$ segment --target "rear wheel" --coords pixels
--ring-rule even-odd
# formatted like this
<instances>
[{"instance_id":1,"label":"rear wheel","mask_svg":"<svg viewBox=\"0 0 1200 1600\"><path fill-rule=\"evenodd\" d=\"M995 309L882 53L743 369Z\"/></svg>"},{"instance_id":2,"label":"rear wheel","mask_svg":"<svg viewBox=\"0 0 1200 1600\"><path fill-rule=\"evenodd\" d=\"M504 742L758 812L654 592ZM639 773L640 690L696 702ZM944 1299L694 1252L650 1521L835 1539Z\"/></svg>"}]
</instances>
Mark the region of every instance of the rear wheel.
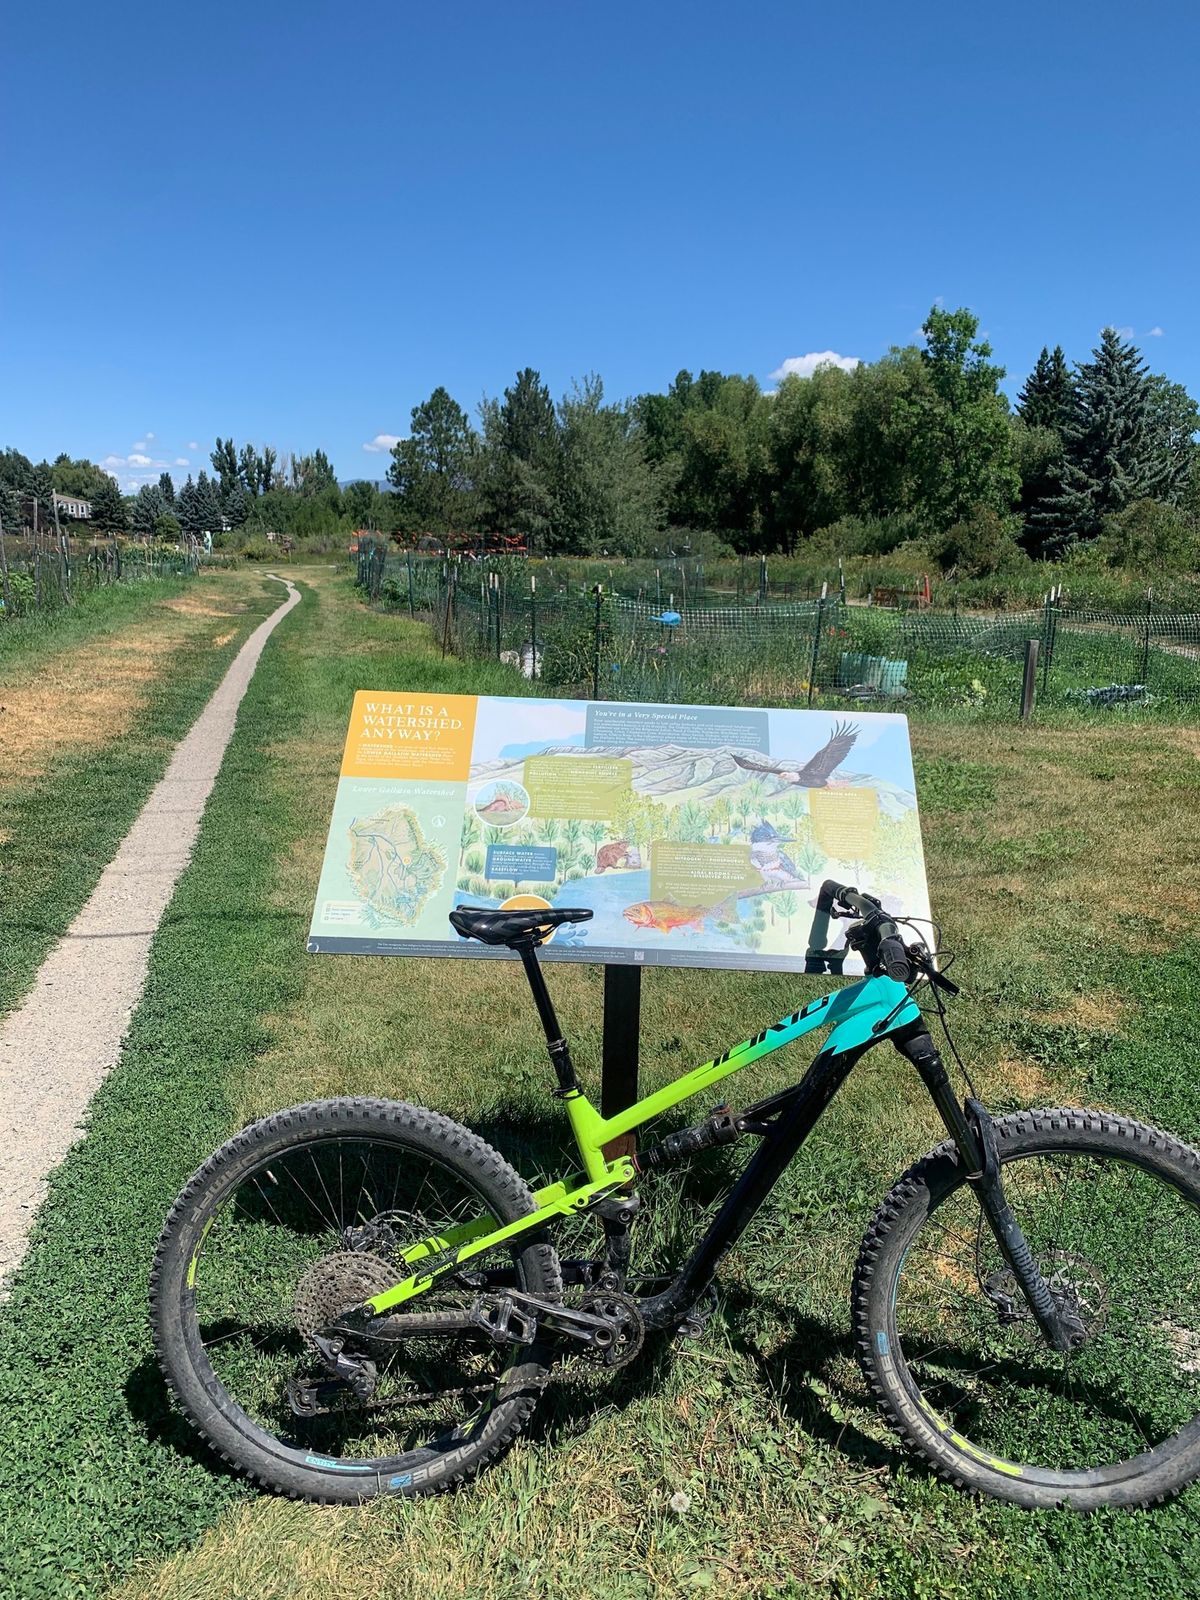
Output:
<instances>
[{"instance_id":1,"label":"rear wheel","mask_svg":"<svg viewBox=\"0 0 1200 1600\"><path fill-rule=\"evenodd\" d=\"M1154 1503L1175 1493L1200 1473L1200 1154L1160 1131L1120 1117L1079 1110L1037 1110L995 1120L1005 1191L1053 1296L1082 1322L1087 1335L1083 1348L1065 1355L1047 1347L1000 1253L952 1144L943 1145L910 1169L887 1196L863 1241L854 1287L854 1320L859 1359L884 1413L916 1450L957 1485L1028 1506L1068 1505L1081 1509Z\"/></svg>"},{"instance_id":2,"label":"rear wheel","mask_svg":"<svg viewBox=\"0 0 1200 1600\"><path fill-rule=\"evenodd\" d=\"M359 1391L332 1378L316 1342L322 1328L340 1314L409 1274L400 1256L408 1246L483 1215L508 1223L534 1209L530 1191L509 1165L480 1138L441 1115L402 1103L344 1099L285 1110L240 1132L196 1173L173 1206L160 1242L151 1283L155 1345L169 1385L189 1419L228 1462L274 1491L314 1500L352 1503L380 1494L414 1495L450 1486L487 1466L526 1426L548 1376L549 1350L538 1344L500 1349L478 1330L464 1331L464 1316L478 1291L453 1274L418 1298L403 1335L387 1339L387 1319L346 1346L347 1356L369 1364L370 1382ZM556 1254L548 1244L527 1242L509 1255L517 1286L535 1297L557 1299L562 1293Z\"/></svg>"}]
</instances>

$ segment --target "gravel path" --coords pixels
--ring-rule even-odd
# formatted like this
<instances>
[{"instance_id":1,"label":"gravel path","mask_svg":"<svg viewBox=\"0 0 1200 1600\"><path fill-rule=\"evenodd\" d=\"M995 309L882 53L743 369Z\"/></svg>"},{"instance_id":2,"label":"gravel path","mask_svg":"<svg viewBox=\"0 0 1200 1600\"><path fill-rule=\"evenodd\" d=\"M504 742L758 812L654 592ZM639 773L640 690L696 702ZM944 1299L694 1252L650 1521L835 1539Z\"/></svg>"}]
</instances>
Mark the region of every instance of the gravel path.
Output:
<instances>
[{"instance_id":1,"label":"gravel path","mask_svg":"<svg viewBox=\"0 0 1200 1600\"><path fill-rule=\"evenodd\" d=\"M45 1180L79 1136L80 1121L94 1093L117 1060L127 1024L144 986L150 945L194 845L201 818L234 728L237 711L271 631L300 602L300 592L284 578L289 598L248 637L202 714L176 749L166 771L68 932L44 961L28 999L0 1025L0 1285L24 1257L29 1227L45 1191Z\"/></svg>"}]
</instances>

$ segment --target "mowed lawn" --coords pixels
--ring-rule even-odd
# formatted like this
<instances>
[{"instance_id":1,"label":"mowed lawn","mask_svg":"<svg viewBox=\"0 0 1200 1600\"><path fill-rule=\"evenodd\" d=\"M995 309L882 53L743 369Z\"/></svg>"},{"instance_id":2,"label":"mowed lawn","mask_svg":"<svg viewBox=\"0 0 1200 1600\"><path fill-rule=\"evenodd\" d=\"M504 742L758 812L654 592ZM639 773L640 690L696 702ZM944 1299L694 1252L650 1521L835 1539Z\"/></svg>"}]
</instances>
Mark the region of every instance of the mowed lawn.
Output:
<instances>
[{"instance_id":1,"label":"mowed lawn","mask_svg":"<svg viewBox=\"0 0 1200 1600\"><path fill-rule=\"evenodd\" d=\"M48 619L23 619L0 628L0 881L3 885L0 949L0 1016L23 996L44 956L81 907L165 766L173 749L202 709L247 635L284 598L284 589L257 572L241 571L112 586L87 595L75 608Z\"/></svg>"},{"instance_id":2,"label":"mowed lawn","mask_svg":"<svg viewBox=\"0 0 1200 1600\"><path fill-rule=\"evenodd\" d=\"M522 692L503 668L443 660L423 628L364 612L342 576L299 569L305 601L276 631L251 687L189 869L154 945L149 982L121 1063L96 1099L88 1135L55 1177L32 1250L0 1319L0 1569L17 1597L117 1593L125 1600L266 1597L448 1597L728 1595L1152 1597L1189 1594L1200 1585L1196 1490L1157 1512L1095 1516L1024 1512L959 1496L910 1462L866 1400L848 1340L848 1280L859 1237L890 1180L939 1136L932 1114L894 1052L877 1051L858 1070L723 1276L720 1308L699 1344L649 1350L617 1380L566 1373L528 1437L475 1487L437 1500L334 1512L257 1496L215 1465L167 1406L146 1333L145 1282L160 1219L190 1169L246 1119L313 1096L355 1092L424 1101L476 1125L530 1167L550 1163L564 1142L521 973L508 965L306 957L304 942L351 697L356 687ZM1200 902L1200 769L1194 735L1167 722L1118 718L1029 728L930 719L913 723L931 888L967 993L957 1007L959 1041L994 1106L1089 1102L1126 1108L1200 1140L1200 1096L1189 1019L1200 963L1192 932ZM648 1088L759 1028L819 989L818 980L658 971L646 974L642 1062ZM600 973L555 966L549 981L593 1085L600 1042ZM791 1052L729 1086L747 1099L788 1080L804 1060Z\"/></svg>"}]
</instances>

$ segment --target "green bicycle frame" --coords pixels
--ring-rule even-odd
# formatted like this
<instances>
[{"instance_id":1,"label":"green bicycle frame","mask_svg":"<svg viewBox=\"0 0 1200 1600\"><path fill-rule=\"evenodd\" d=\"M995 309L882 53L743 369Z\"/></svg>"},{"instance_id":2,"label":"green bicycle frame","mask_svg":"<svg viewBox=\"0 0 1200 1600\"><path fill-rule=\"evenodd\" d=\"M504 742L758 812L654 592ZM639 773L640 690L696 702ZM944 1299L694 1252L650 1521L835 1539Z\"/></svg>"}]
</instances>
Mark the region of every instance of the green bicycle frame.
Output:
<instances>
[{"instance_id":1,"label":"green bicycle frame","mask_svg":"<svg viewBox=\"0 0 1200 1600\"><path fill-rule=\"evenodd\" d=\"M781 1048L820 1028L832 1029L810 1072L841 1057L849 1066L870 1046L920 1020L921 1012L902 984L885 976L873 976L823 996L610 1118L603 1117L577 1086L562 1092L583 1170L570 1179L549 1185L534 1193L535 1211L499 1228L491 1217L481 1217L411 1246L401 1257L413 1274L363 1303L363 1312L382 1315L415 1298L465 1262L559 1218L582 1210L630 1185L638 1175L630 1157L606 1158L604 1147Z\"/></svg>"}]
</instances>

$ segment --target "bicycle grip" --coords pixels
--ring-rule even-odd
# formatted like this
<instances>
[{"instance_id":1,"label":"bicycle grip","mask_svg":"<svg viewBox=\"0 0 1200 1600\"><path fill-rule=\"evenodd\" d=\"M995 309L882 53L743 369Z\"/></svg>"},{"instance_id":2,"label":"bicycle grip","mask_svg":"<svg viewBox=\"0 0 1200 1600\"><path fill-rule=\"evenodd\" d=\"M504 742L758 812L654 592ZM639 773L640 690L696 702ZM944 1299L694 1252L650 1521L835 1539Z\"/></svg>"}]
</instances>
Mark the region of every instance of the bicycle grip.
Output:
<instances>
[{"instance_id":1,"label":"bicycle grip","mask_svg":"<svg viewBox=\"0 0 1200 1600\"><path fill-rule=\"evenodd\" d=\"M914 975L913 965L905 945L897 933L879 938L877 949L877 960L879 968L890 978L906 986L911 982Z\"/></svg>"}]
</instances>

